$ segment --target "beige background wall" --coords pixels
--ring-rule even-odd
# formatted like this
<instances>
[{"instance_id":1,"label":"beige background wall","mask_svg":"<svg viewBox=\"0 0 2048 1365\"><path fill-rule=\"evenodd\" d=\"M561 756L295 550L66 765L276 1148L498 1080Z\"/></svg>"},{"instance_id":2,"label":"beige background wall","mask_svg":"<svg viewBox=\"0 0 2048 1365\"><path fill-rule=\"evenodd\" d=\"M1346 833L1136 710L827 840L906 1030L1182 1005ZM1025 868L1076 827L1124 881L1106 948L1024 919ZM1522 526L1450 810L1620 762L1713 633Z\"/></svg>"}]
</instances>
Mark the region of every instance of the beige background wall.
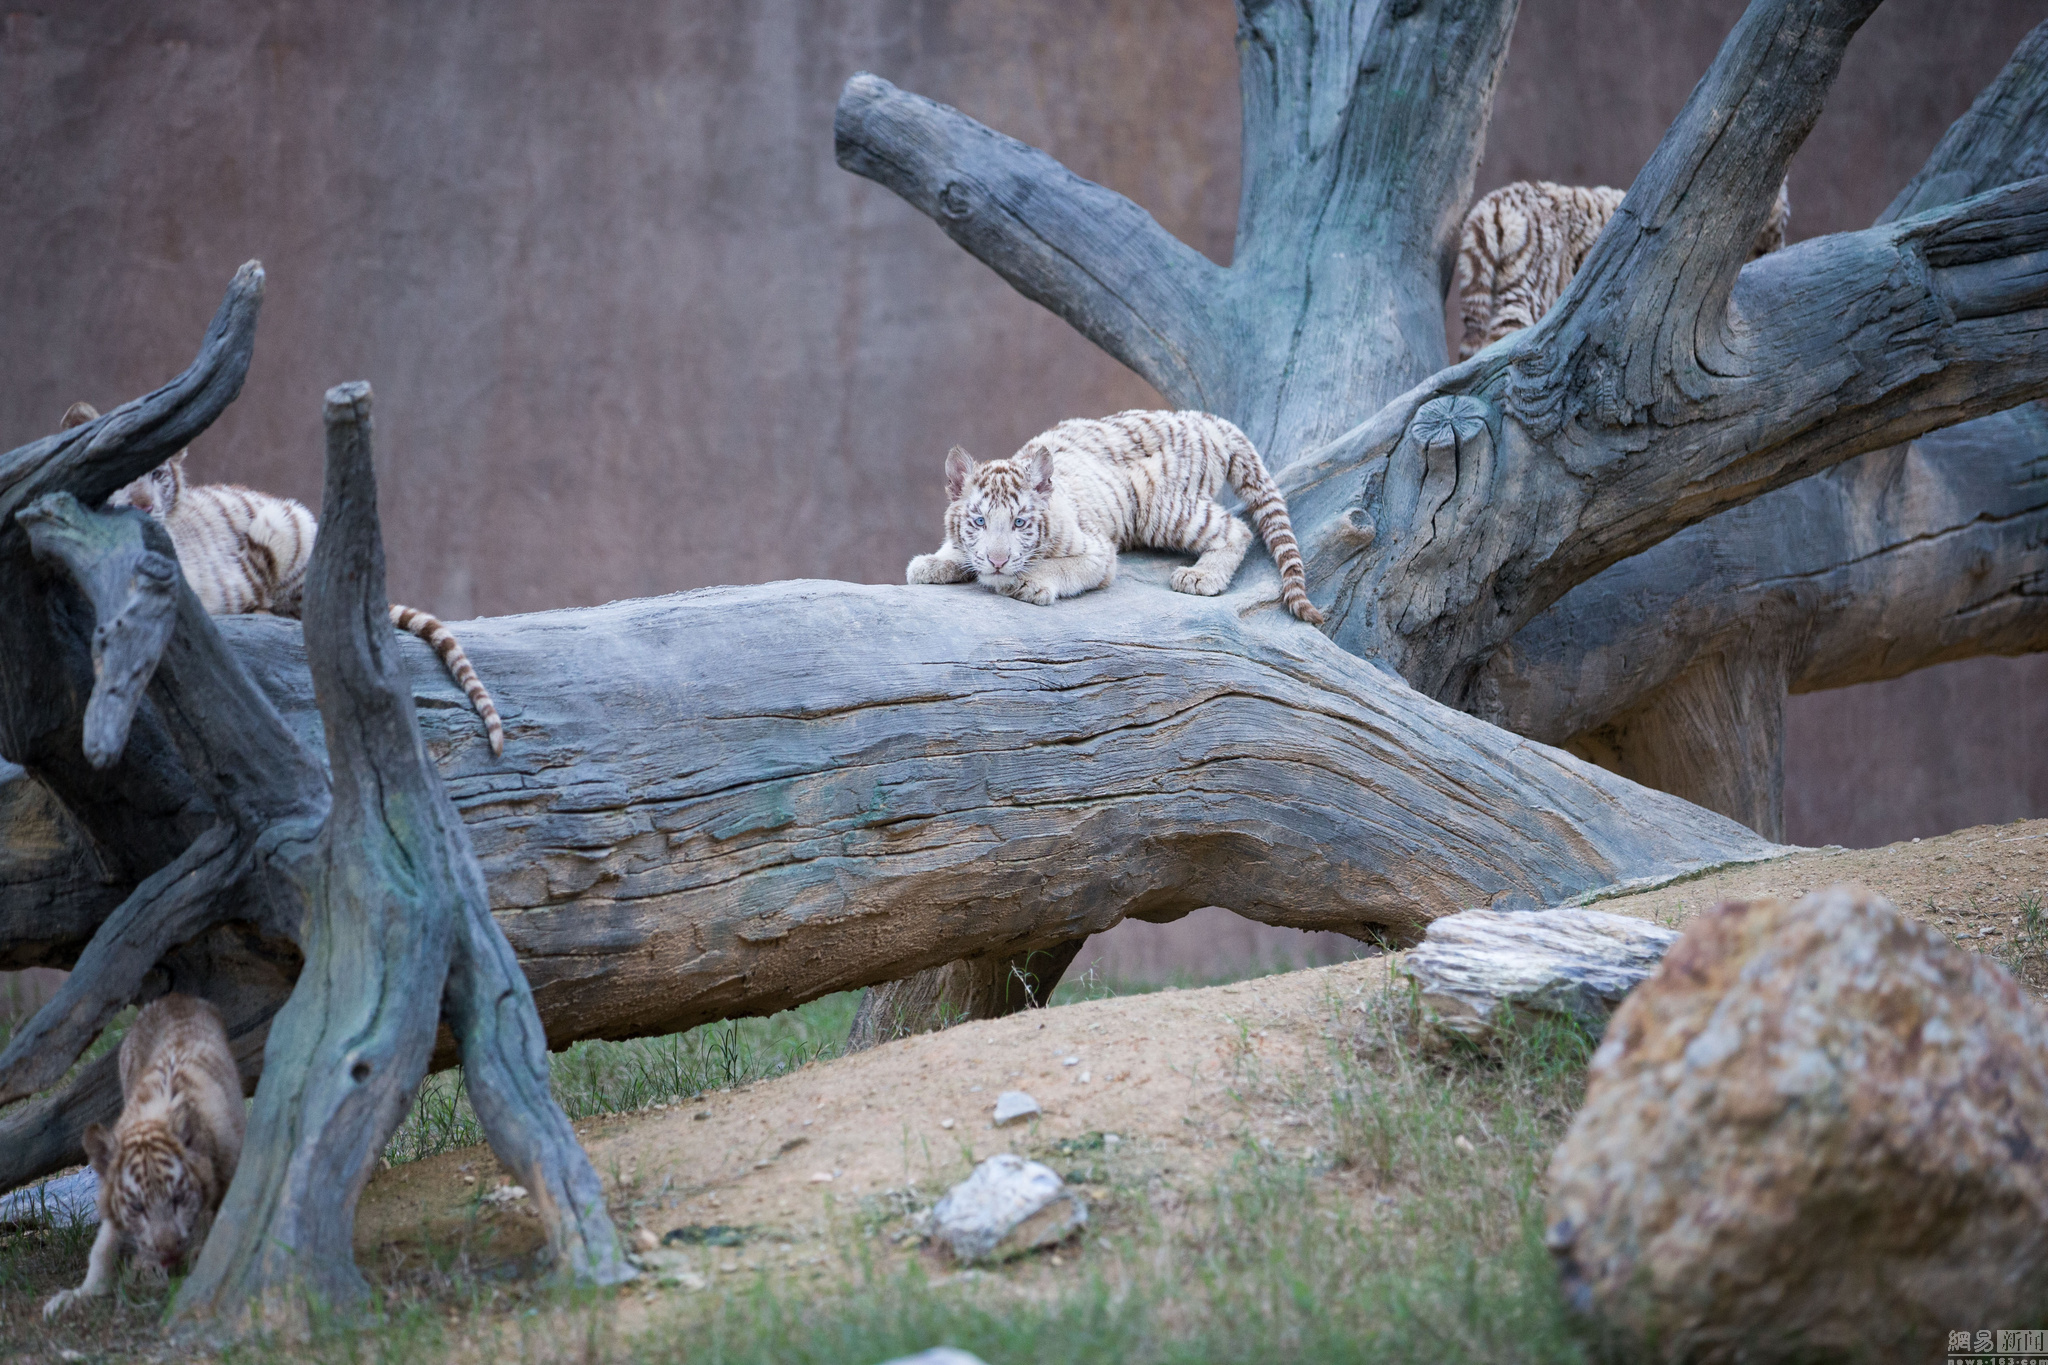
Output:
<instances>
[{"instance_id":1,"label":"beige background wall","mask_svg":"<svg viewBox=\"0 0 2048 1365\"><path fill-rule=\"evenodd\" d=\"M1133 197L1199 249L1227 260L1238 192L1234 20L1223 0L769 0L721 4L194 0L178 6L47 0L0 15L0 449L43 435L75 397L111 405L182 367L234 266L255 255L270 269L259 347L244 396L194 454L197 472L317 499L320 393L343 378L374 382L393 594L453 617L564 606L727 582L798 576L890 579L937 535L943 450L1006 451L1057 418L1153 401L1147 387L1000 282L894 197L832 164L830 114L843 80L863 68L955 105ZM2047 811L2048 666L2039 658L1955 665L1895 684L1793 700L1787 798L1794 839L1863 843ZM1480 188L1527 176L1627 183L1741 9L1736 0L1527 0L1495 115ZM1795 236L1867 225L2048 6L2040 0L1890 0L1853 46L1834 99L1792 172Z\"/></svg>"}]
</instances>

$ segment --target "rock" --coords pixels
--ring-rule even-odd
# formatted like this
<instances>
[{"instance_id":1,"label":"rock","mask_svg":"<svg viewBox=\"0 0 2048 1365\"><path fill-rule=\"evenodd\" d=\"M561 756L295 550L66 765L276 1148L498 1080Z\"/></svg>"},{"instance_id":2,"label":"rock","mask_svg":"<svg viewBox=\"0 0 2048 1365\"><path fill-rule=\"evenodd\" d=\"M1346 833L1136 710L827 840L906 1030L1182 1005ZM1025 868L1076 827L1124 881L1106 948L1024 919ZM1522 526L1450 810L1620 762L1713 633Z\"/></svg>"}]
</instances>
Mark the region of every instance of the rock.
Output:
<instances>
[{"instance_id":1,"label":"rock","mask_svg":"<svg viewBox=\"0 0 2048 1365\"><path fill-rule=\"evenodd\" d=\"M1517 1014L1547 1014L1571 1017L1598 1034L1619 1002L1652 972L1679 935L1674 931L1639 919L1587 909L1567 908L1524 912L1469 910L1437 919L1427 927L1424 943L1402 955L1398 969L1416 981L1434 1026L1477 1042L1488 1040L1503 1004Z\"/></svg>"},{"instance_id":2,"label":"rock","mask_svg":"<svg viewBox=\"0 0 2048 1365\"><path fill-rule=\"evenodd\" d=\"M97 1176L88 1168L0 1195L0 1227L64 1226L74 1224L95 1226L99 1221Z\"/></svg>"},{"instance_id":3,"label":"rock","mask_svg":"<svg viewBox=\"0 0 2048 1365\"><path fill-rule=\"evenodd\" d=\"M994 1125L1001 1126L1026 1117L1041 1114L1041 1109L1037 1101L1027 1092L1011 1090L1000 1093L994 1108Z\"/></svg>"},{"instance_id":4,"label":"rock","mask_svg":"<svg viewBox=\"0 0 2048 1365\"><path fill-rule=\"evenodd\" d=\"M649 1229L642 1227L635 1230L632 1237L633 1244L637 1252L644 1253L656 1250L660 1245L660 1239Z\"/></svg>"},{"instance_id":5,"label":"rock","mask_svg":"<svg viewBox=\"0 0 2048 1365\"><path fill-rule=\"evenodd\" d=\"M1798 1358L1941 1359L1948 1330L2033 1325L2048 1297L2048 1011L1995 962L1959 949L1867 892L1838 886L1787 907L1776 901L1722 904L1691 927L1652 979L1622 1004L1592 1060L1585 1102L1549 1165L1549 1240L1572 1301L1665 1360L1723 1361Z\"/></svg>"},{"instance_id":6,"label":"rock","mask_svg":"<svg viewBox=\"0 0 2048 1365\"><path fill-rule=\"evenodd\" d=\"M1005 1152L983 1161L966 1180L952 1188L931 1211L928 1228L961 1262L1000 1260L1061 1241L1087 1223L1087 1210L1079 1195L1068 1189L1058 1175L1043 1165Z\"/></svg>"},{"instance_id":7,"label":"rock","mask_svg":"<svg viewBox=\"0 0 2048 1365\"><path fill-rule=\"evenodd\" d=\"M986 1365L981 1359L968 1352L948 1347L935 1347L912 1356L900 1357L882 1363L882 1365Z\"/></svg>"},{"instance_id":8,"label":"rock","mask_svg":"<svg viewBox=\"0 0 2048 1365\"><path fill-rule=\"evenodd\" d=\"M707 1287L708 1281L694 1269L692 1260L688 1253L670 1249L658 1248L636 1252L631 1259L652 1277L657 1286L699 1291Z\"/></svg>"}]
</instances>

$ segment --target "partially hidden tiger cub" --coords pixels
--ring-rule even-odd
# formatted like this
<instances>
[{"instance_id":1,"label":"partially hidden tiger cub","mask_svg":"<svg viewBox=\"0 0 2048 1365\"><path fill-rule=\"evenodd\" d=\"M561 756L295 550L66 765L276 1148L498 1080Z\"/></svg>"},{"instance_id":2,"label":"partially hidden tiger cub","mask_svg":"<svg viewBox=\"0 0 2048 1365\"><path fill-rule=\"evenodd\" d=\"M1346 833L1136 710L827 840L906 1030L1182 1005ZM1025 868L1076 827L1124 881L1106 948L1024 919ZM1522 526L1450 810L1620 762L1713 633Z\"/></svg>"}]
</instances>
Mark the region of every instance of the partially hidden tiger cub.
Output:
<instances>
[{"instance_id":1,"label":"partially hidden tiger cub","mask_svg":"<svg viewBox=\"0 0 2048 1365\"><path fill-rule=\"evenodd\" d=\"M1130 410L1104 419L1068 419L1033 439L1012 457L979 464L958 446L947 455L946 539L938 551L911 559L906 578L912 584L954 583L976 578L1003 594L1041 606L1112 583L1119 549L1143 547L1190 551L1200 557L1171 576L1174 591L1215 596L1227 588L1251 544L1251 530L1214 499L1225 484L1242 496L1281 573L1283 603L1296 618L1319 626L1325 618L1307 596L1303 565L1284 499L1251 441L1233 423L1209 413Z\"/></svg>"},{"instance_id":2,"label":"partially hidden tiger cub","mask_svg":"<svg viewBox=\"0 0 2048 1365\"><path fill-rule=\"evenodd\" d=\"M112 1288L122 1252L142 1274L160 1281L202 1244L236 1169L243 1144L245 1117L242 1089L220 1014L208 1001L172 993L147 1005L134 1020L118 1051L124 1107L112 1131L93 1123L82 1137L98 1186L99 1230L90 1254L87 1276L78 1287L57 1293L44 1304L44 1315L51 1318L76 1301L106 1293Z\"/></svg>"},{"instance_id":3,"label":"partially hidden tiger cub","mask_svg":"<svg viewBox=\"0 0 2048 1365\"><path fill-rule=\"evenodd\" d=\"M1466 359L1484 347L1540 320L1563 293L1627 192L1607 186L1585 187L1525 181L1506 185L1478 199L1463 221L1454 282L1461 301L1462 335L1457 358ZM1783 247L1790 211L1788 186L1782 182L1768 220L1752 247L1751 260Z\"/></svg>"},{"instance_id":4,"label":"partially hidden tiger cub","mask_svg":"<svg viewBox=\"0 0 2048 1365\"><path fill-rule=\"evenodd\" d=\"M193 485L187 482L184 465L188 452L182 452L109 496L106 505L135 507L164 523L172 538L182 573L205 609L212 615L270 614L297 619L302 613L304 582L317 528L315 518L301 502L230 484ZM493 755L502 755L504 741L501 717L457 639L439 619L423 611L395 604L389 607L390 623L428 643L483 720ZM65 429L96 419L99 414L87 403L74 403L61 423Z\"/></svg>"}]
</instances>

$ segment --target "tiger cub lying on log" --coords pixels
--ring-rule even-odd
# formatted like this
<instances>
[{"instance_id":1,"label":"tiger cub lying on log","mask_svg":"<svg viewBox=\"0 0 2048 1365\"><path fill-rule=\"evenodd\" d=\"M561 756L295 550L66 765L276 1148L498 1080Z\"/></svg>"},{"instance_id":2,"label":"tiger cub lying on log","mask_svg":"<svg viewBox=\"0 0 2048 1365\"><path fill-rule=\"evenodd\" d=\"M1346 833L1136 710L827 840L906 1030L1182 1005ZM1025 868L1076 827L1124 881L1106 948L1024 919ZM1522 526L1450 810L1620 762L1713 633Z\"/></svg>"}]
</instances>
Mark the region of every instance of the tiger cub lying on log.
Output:
<instances>
[{"instance_id":1,"label":"tiger cub lying on log","mask_svg":"<svg viewBox=\"0 0 2048 1365\"><path fill-rule=\"evenodd\" d=\"M976 578L1003 594L1041 606L1111 584L1119 549L1144 547L1195 552L1199 559L1171 575L1174 591L1217 596L1227 588L1250 546L1252 531L1214 499L1225 483L1242 496L1281 573L1283 603L1296 618L1319 626L1325 618L1307 596L1303 564L1284 500L1250 440L1233 423L1209 413L1130 410L1104 419L1068 419L1033 439L1011 458L979 463L955 446L945 464L949 498L945 541L936 552L911 559L906 576L910 584L956 583Z\"/></svg>"},{"instance_id":2,"label":"tiger cub lying on log","mask_svg":"<svg viewBox=\"0 0 2048 1365\"><path fill-rule=\"evenodd\" d=\"M1540 320L1563 293L1624 198L1625 190L1605 186L1583 187L1524 181L1504 186L1478 199L1463 221L1454 283L1461 302L1462 335L1457 358L1465 360L1482 348ZM1790 213L1788 186L1782 182L1768 220L1752 247L1751 260L1783 247Z\"/></svg>"},{"instance_id":3,"label":"tiger cub lying on log","mask_svg":"<svg viewBox=\"0 0 2048 1365\"><path fill-rule=\"evenodd\" d=\"M315 518L301 502L230 484L188 485L184 451L108 497L106 505L134 507L163 522L172 539L183 575L206 610L212 615L271 614L296 619L301 616L305 575L317 528ZM423 611L394 604L388 609L391 624L427 642L483 720L492 754L503 754L502 719L459 642L441 620ZM74 403L61 423L66 430L100 415L87 403Z\"/></svg>"},{"instance_id":4,"label":"tiger cub lying on log","mask_svg":"<svg viewBox=\"0 0 2048 1365\"><path fill-rule=\"evenodd\" d=\"M44 1315L52 1318L76 1301L109 1292L115 1280L117 1258L125 1251L138 1271L160 1281L203 1243L237 1166L244 1138L245 1114L241 1084L219 1013L208 1001L171 993L144 1007L121 1043L118 1058L124 1105L112 1131L93 1123L83 1133L83 1143L98 1183L99 1227L85 1279L77 1288L61 1291L45 1302Z\"/></svg>"}]
</instances>

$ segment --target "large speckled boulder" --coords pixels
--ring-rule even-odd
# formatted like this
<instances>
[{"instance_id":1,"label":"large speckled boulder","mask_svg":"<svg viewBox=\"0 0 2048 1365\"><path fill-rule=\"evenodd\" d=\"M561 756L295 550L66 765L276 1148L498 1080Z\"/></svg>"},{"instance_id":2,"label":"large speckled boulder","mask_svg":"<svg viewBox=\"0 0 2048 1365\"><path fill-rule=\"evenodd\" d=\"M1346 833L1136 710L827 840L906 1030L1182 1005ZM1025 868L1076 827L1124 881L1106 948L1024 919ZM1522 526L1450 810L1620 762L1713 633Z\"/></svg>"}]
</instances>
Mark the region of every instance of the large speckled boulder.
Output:
<instances>
[{"instance_id":1,"label":"large speckled boulder","mask_svg":"<svg viewBox=\"0 0 2048 1365\"><path fill-rule=\"evenodd\" d=\"M2048 1012L1994 962L1961 950L1868 892L1837 886L1797 902L1726 903L1694 923L1651 978L1621 1005L1592 1061L1586 1100L1549 1166L1549 1240L1574 1303L1663 1360L1940 1359L1949 1330L2039 1326L2048 1314Z\"/></svg>"}]
</instances>

